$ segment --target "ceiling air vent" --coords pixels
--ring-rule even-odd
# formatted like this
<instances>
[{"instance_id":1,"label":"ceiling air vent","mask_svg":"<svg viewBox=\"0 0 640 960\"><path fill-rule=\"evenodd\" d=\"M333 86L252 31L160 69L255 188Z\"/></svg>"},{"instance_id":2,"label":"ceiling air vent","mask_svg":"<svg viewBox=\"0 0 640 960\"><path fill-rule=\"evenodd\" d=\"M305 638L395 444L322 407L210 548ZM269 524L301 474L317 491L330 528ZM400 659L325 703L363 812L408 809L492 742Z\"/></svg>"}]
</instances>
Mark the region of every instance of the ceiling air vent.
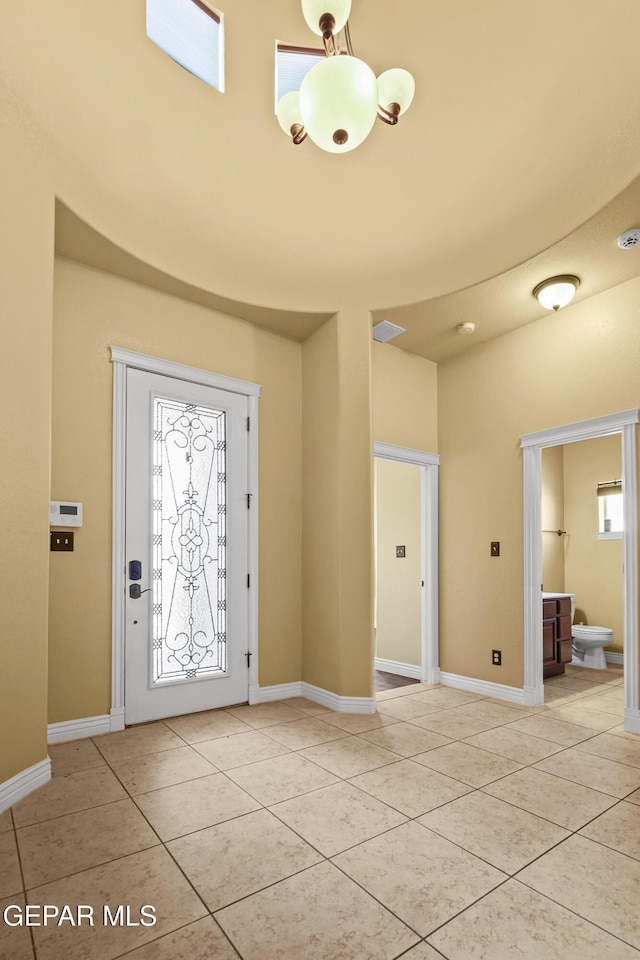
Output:
<instances>
[{"instance_id":1,"label":"ceiling air vent","mask_svg":"<svg viewBox=\"0 0 640 960\"><path fill-rule=\"evenodd\" d=\"M372 332L373 339L380 342L386 342L399 335L405 332L405 328L399 326L388 321L384 320L374 325Z\"/></svg>"},{"instance_id":2,"label":"ceiling air vent","mask_svg":"<svg viewBox=\"0 0 640 960\"><path fill-rule=\"evenodd\" d=\"M620 249L629 249L639 244L640 242L640 228L633 228L626 231L618 237L617 242Z\"/></svg>"}]
</instances>

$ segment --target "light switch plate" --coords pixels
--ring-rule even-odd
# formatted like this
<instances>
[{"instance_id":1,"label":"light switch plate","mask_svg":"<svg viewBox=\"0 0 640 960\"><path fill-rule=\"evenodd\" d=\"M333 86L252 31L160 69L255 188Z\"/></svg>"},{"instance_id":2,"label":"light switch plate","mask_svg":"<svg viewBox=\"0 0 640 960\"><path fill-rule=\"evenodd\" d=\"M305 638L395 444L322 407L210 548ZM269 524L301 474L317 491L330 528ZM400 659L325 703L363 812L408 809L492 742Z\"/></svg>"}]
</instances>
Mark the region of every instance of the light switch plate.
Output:
<instances>
[{"instance_id":1,"label":"light switch plate","mask_svg":"<svg viewBox=\"0 0 640 960\"><path fill-rule=\"evenodd\" d=\"M406 555L405 550L405 545L397 545L396 548L396 558L405 558Z\"/></svg>"}]
</instances>

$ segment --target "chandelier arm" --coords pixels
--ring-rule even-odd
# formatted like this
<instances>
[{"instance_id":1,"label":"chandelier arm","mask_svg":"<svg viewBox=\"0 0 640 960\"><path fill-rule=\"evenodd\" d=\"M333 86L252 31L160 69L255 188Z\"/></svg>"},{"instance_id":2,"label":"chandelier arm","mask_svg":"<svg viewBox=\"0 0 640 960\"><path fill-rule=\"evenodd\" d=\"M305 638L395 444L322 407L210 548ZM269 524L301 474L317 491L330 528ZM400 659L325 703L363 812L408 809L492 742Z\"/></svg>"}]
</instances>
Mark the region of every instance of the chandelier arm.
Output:
<instances>
[{"instance_id":1,"label":"chandelier arm","mask_svg":"<svg viewBox=\"0 0 640 960\"><path fill-rule=\"evenodd\" d=\"M381 105L378 105L378 110L377 117L390 125L397 125L401 108L399 104L395 103L391 103L387 109Z\"/></svg>"},{"instance_id":2,"label":"chandelier arm","mask_svg":"<svg viewBox=\"0 0 640 960\"><path fill-rule=\"evenodd\" d=\"M295 123L291 125L290 131L293 143L297 145L301 144L307 137L307 133L303 125L298 123Z\"/></svg>"},{"instance_id":3,"label":"chandelier arm","mask_svg":"<svg viewBox=\"0 0 640 960\"><path fill-rule=\"evenodd\" d=\"M350 33L349 22L347 21L344 28L344 32L346 47L348 55L354 56L353 47Z\"/></svg>"},{"instance_id":4,"label":"chandelier arm","mask_svg":"<svg viewBox=\"0 0 640 960\"><path fill-rule=\"evenodd\" d=\"M334 32L336 22L334 16L329 13L324 13L319 21L319 27L322 32L322 36L326 57L337 55L339 51Z\"/></svg>"}]
</instances>

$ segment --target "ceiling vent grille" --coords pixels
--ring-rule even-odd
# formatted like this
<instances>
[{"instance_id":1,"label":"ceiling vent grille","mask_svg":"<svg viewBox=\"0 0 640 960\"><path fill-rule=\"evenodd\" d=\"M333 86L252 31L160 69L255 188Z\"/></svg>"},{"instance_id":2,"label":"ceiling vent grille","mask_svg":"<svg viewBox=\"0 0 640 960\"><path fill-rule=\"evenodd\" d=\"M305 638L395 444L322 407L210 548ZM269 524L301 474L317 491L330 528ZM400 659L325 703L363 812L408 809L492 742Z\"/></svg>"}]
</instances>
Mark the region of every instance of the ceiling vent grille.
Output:
<instances>
[{"instance_id":1,"label":"ceiling vent grille","mask_svg":"<svg viewBox=\"0 0 640 960\"><path fill-rule=\"evenodd\" d=\"M405 332L405 328L399 326L388 321L384 320L376 324L372 329L372 335L374 340L381 342L386 342L399 335Z\"/></svg>"}]
</instances>

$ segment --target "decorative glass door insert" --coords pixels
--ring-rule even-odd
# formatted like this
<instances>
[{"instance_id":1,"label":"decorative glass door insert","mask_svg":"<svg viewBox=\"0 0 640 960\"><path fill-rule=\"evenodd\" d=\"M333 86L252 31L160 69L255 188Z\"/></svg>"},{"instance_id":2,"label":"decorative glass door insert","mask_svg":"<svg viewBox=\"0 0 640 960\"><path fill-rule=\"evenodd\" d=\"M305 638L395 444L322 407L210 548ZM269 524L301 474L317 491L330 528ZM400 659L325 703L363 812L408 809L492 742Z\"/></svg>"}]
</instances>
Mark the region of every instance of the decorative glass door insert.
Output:
<instances>
[{"instance_id":1,"label":"decorative glass door insert","mask_svg":"<svg viewBox=\"0 0 640 960\"><path fill-rule=\"evenodd\" d=\"M126 515L125 545L128 577L125 586L125 722L135 723L245 702L248 698L248 466L248 397L224 390L131 368L127 372Z\"/></svg>"},{"instance_id":2,"label":"decorative glass door insert","mask_svg":"<svg viewBox=\"0 0 640 960\"><path fill-rule=\"evenodd\" d=\"M154 400L153 470L153 646L152 679L154 684L211 677L227 673L226 632L226 416L224 411L157 396Z\"/></svg>"}]
</instances>

